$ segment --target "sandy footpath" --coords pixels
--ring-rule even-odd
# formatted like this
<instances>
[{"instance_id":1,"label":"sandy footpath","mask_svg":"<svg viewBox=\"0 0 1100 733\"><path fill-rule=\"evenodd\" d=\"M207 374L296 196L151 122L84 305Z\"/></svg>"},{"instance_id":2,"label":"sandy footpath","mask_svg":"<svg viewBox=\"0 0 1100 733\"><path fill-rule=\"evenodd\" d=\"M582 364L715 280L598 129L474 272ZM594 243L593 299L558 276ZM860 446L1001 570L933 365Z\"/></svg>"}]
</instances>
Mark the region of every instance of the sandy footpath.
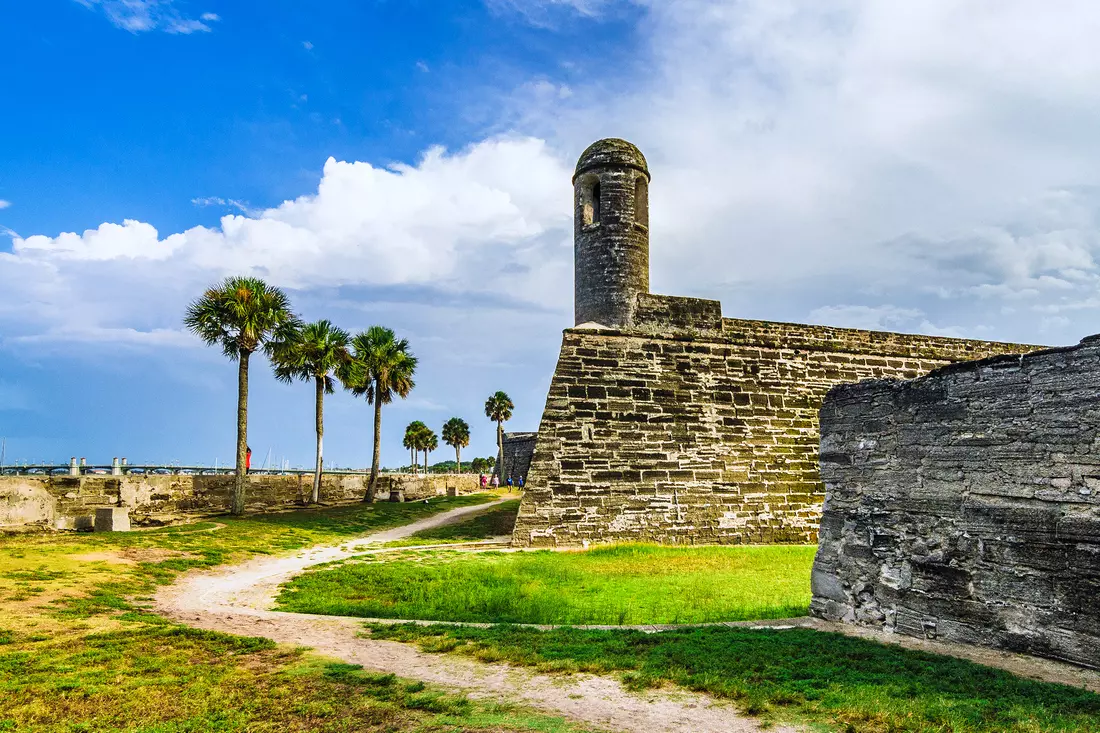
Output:
<instances>
[{"instance_id":1,"label":"sandy footpath","mask_svg":"<svg viewBox=\"0 0 1100 733\"><path fill-rule=\"evenodd\" d=\"M190 626L236 634L267 637L277 642L311 647L318 653L375 670L439 685L479 698L518 703L601 730L646 733L737 733L763 730L755 720L740 715L735 708L698 693L665 690L631 693L616 679L593 675L550 676L502 664L488 664L458 657L423 653L408 644L358 637L364 620L270 611L280 585L309 567L377 549L378 545L408 536L419 531L453 523L503 502L496 502L452 510L408 525L339 544L314 547L292 555L258 557L240 565L187 573L172 585L162 588L155 597L155 608L161 614ZM767 730L777 733L793 733L798 729L774 725Z\"/></svg>"}]
</instances>

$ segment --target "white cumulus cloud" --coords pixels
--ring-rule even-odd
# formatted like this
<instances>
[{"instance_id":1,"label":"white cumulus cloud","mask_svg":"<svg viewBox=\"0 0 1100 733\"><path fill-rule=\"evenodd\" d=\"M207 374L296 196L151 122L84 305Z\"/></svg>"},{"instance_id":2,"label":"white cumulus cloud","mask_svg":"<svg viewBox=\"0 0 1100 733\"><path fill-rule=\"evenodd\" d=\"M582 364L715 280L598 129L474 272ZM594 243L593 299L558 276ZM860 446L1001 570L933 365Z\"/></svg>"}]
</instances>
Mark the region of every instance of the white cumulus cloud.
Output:
<instances>
[{"instance_id":1,"label":"white cumulus cloud","mask_svg":"<svg viewBox=\"0 0 1100 733\"><path fill-rule=\"evenodd\" d=\"M597 137L623 136L642 147L653 174L651 194L653 284L659 291L720 297L731 314L804 320L815 308L848 302L916 308L938 321L987 326L1006 338L1020 338L1041 328L1035 310L996 319L1001 300L1034 289L1043 298L1082 299L1095 287L1098 225L1091 215L1100 208L1100 97L1100 56L1094 49L1100 30L1100 6L1088 0L1068 0L1053 14L1026 0L934 0L918 3L722 0L620 1L648 9L638 28L644 44L612 74L596 65L568 78L568 96L552 93L567 80L549 77L517 87L507 124L551 139L558 149L578 151ZM1084 321L1067 325L1063 339L1097 329Z\"/></svg>"},{"instance_id":2,"label":"white cumulus cloud","mask_svg":"<svg viewBox=\"0 0 1100 733\"><path fill-rule=\"evenodd\" d=\"M25 339L37 333L58 334L79 330L97 338L133 341L134 320L144 321L143 331L175 327L185 300L210 281L232 274L255 274L279 286L297 290L349 286L413 287L432 292L483 294L511 291L516 302L560 308L567 302L571 203L569 172L543 142L526 137L488 140L453 154L437 147L427 150L418 163L379 167L363 162L326 161L316 191L251 215L227 214L217 227L198 226L164 236L150 224L134 220L102 224L86 231L13 238L11 254L0 253L0 281L14 295L5 299L10 316L24 319ZM222 199L195 199L196 204L223 204ZM0 303L0 322L6 312Z\"/></svg>"}]
</instances>

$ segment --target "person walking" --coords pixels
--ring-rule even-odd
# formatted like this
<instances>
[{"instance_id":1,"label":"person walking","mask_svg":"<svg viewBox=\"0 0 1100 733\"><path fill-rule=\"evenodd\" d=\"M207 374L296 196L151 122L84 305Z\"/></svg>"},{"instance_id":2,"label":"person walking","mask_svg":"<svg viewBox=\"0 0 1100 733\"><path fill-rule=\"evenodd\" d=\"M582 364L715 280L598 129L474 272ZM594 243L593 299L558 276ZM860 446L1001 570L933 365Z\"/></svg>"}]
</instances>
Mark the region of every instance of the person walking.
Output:
<instances>
[{"instance_id":1,"label":"person walking","mask_svg":"<svg viewBox=\"0 0 1100 733\"><path fill-rule=\"evenodd\" d=\"M520 489L524 488L525 484L525 478L521 475L518 480L518 486Z\"/></svg>"},{"instance_id":2,"label":"person walking","mask_svg":"<svg viewBox=\"0 0 1100 733\"><path fill-rule=\"evenodd\" d=\"M492 482L491 482L494 489L499 487L499 476L495 474L494 474L492 478Z\"/></svg>"},{"instance_id":3,"label":"person walking","mask_svg":"<svg viewBox=\"0 0 1100 733\"><path fill-rule=\"evenodd\" d=\"M487 478L484 473L480 473L479 478L480 488L486 488L487 484Z\"/></svg>"},{"instance_id":4,"label":"person walking","mask_svg":"<svg viewBox=\"0 0 1100 733\"><path fill-rule=\"evenodd\" d=\"M250 471L251 459L252 452L250 448L246 446L246 450L245 473L247 476Z\"/></svg>"},{"instance_id":5,"label":"person walking","mask_svg":"<svg viewBox=\"0 0 1100 733\"><path fill-rule=\"evenodd\" d=\"M514 482L512 477L510 475L507 479L507 485L510 489L514 486Z\"/></svg>"}]
</instances>

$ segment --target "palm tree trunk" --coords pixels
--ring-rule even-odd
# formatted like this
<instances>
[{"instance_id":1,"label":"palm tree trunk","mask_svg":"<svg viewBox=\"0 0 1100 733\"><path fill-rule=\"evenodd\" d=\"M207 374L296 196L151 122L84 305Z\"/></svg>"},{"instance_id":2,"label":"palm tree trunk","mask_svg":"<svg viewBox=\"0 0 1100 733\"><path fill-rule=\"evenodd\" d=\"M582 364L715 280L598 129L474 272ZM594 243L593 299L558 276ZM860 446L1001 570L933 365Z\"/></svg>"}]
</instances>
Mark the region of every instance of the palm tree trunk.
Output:
<instances>
[{"instance_id":1,"label":"palm tree trunk","mask_svg":"<svg viewBox=\"0 0 1100 733\"><path fill-rule=\"evenodd\" d=\"M311 503L315 504L319 503L319 497L323 463L323 453L322 449L323 439L323 415L324 377L316 377L316 458Z\"/></svg>"},{"instance_id":2,"label":"palm tree trunk","mask_svg":"<svg viewBox=\"0 0 1100 733\"><path fill-rule=\"evenodd\" d=\"M460 447L457 445L455 446L456 454L456 473L461 473Z\"/></svg>"},{"instance_id":3,"label":"palm tree trunk","mask_svg":"<svg viewBox=\"0 0 1100 733\"><path fill-rule=\"evenodd\" d=\"M505 486L506 480L503 472L504 470L503 435L502 421L498 421L498 457L497 461L499 482L501 486Z\"/></svg>"},{"instance_id":4,"label":"palm tree trunk","mask_svg":"<svg viewBox=\"0 0 1100 733\"><path fill-rule=\"evenodd\" d=\"M376 381L375 398L373 454L371 472L365 501L373 503L376 492L380 460L380 447L381 413L382 402L379 398L380 391L377 387Z\"/></svg>"},{"instance_id":5,"label":"palm tree trunk","mask_svg":"<svg viewBox=\"0 0 1100 733\"><path fill-rule=\"evenodd\" d=\"M428 463L429 452L426 448L424 451L424 468L425 476L427 476L429 472Z\"/></svg>"},{"instance_id":6,"label":"palm tree trunk","mask_svg":"<svg viewBox=\"0 0 1100 733\"><path fill-rule=\"evenodd\" d=\"M238 388L236 465L236 474L231 503L231 513L238 516L244 513L247 476L246 475L247 431L248 376L250 352L242 348L239 353Z\"/></svg>"}]
</instances>

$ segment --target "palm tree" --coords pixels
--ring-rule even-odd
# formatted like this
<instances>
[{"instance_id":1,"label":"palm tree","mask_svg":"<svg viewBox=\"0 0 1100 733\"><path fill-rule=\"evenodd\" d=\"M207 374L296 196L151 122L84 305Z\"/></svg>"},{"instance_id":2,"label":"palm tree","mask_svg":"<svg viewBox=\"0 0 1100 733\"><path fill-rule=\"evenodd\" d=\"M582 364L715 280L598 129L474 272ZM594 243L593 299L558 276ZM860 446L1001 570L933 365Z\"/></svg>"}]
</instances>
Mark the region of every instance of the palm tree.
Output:
<instances>
[{"instance_id":1,"label":"palm tree","mask_svg":"<svg viewBox=\"0 0 1100 733\"><path fill-rule=\"evenodd\" d=\"M470 432L468 424L460 418L456 417L452 417L442 426L442 436L444 441L455 449L456 453L456 471L461 474L461 461L460 454L461 448L469 446Z\"/></svg>"},{"instance_id":2,"label":"palm tree","mask_svg":"<svg viewBox=\"0 0 1100 733\"><path fill-rule=\"evenodd\" d=\"M424 438L425 434L429 429L426 424L418 420L410 423L406 428L403 445L412 451L412 459L411 468L414 473L418 473L418 461L419 451L423 449Z\"/></svg>"},{"instance_id":3,"label":"palm tree","mask_svg":"<svg viewBox=\"0 0 1100 733\"><path fill-rule=\"evenodd\" d=\"M410 470L415 474L417 466L416 453L417 448L416 443L416 422L409 424L406 428L403 441L403 446L410 451Z\"/></svg>"},{"instance_id":4,"label":"palm tree","mask_svg":"<svg viewBox=\"0 0 1100 733\"><path fill-rule=\"evenodd\" d=\"M296 379L306 381L313 380L316 388L315 408L316 428L316 456L311 503L318 504L323 464L323 402L325 393L332 394L334 390L333 372L344 367L351 359L348 349L350 335L327 320L323 320L303 326L284 339L272 343L271 354L276 378L289 384Z\"/></svg>"},{"instance_id":5,"label":"palm tree","mask_svg":"<svg viewBox=\"0 0 1100 733\"><path fill-rule=\"evenodd\" d=\"M429 467L428 462L430 453L439 447L438 437L435 432L425 426L424 430L421 434L421 446L424 451L425 461L424 460L425 475L429 475Z\"/></svg>"},{"instance_id":6,"label":"palm tree","mask_svg":"<svg viewBox=\"0 0 1100 733\"><path fill-rule=\"evenodd\" d=\"M247 442L247 405L249 362L251 354L261 348L268 349L273 339L279 340L278 334L288 333L300 325L290 310L289 299L280 289L269 286L260 279L248 277L231 277L209 290L189 305L184 317L184 325L209 345L220 345L227 357L238 362L238 396L237 419L236 474L230 511L235 515L243 514L245 502L245 477Z\"/></svg>"},{"instance_id":7,"label":"palm tree","mask_svg":"<svg viewBox=\"0 0 1100 733\"><path fill-rule=\"evenodd\" d=\"M508 395L502 391L498 391L489 397L485 404L485 415L491 420L497 423L498 458L497 459L498 473L502 486L505 479L503 475L504 464L503 451L503 423L511 418L514 405Z\"/></svg>"},{"instance_id":8,"label":"palm tree","mask_svg":"<svg viewBox=\"0 0 1100 733\"><path fill-rule=\"evenodd\" d=\"M341 377L341 381L357 396L362 396L375 407L374 418L374 434L372 467L365 501L373 502L376 489L380 460L381 426L381 406L390 403L397 396L405 399L415 385L413 378L418 361L409 351L409 342L405 339L397 339L392 330L381 326L371 326L367 331L358 333L352 340L354 355L352 364Z\"/></svg>"}]
</instances>

